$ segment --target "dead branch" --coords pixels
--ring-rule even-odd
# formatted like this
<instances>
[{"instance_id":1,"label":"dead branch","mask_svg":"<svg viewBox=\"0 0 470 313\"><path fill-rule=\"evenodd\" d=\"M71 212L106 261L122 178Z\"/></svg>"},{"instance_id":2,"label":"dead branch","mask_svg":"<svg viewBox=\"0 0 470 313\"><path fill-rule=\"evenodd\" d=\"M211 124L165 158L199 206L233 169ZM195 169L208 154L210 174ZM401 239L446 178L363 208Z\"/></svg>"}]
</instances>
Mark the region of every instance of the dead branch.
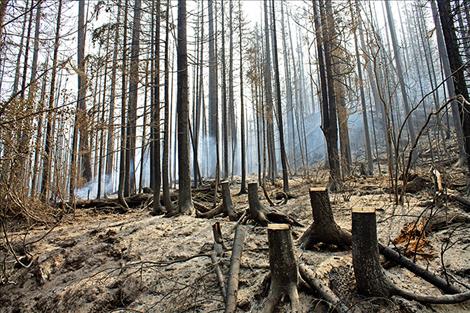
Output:
<instances>
[{"instance_id":1,"label":"dead branch","mask_svg":"<svg viewBox=\"0 0 470 313\"><path fill-rule=\"evenodd\" d=\"M232 313L236 311L237 303L237 298L239 282L239 277L240 263L246 232L243 226L237 225L234 238L230 266L230 270L228 278L226 304L225 313Z\"/></svg>"}]
</instances>

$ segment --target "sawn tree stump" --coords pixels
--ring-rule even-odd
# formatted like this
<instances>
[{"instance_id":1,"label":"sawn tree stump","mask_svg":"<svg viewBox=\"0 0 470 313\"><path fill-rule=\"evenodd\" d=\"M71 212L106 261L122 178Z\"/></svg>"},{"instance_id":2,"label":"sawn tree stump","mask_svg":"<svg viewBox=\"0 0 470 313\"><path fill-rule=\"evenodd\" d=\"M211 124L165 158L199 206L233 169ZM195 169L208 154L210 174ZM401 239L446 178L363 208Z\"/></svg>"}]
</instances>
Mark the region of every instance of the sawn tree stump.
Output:
<instances>
[{"instance_id":1,"label":"sawn tree stump","mask_svg":"<svg viewBox=\"0 0 470 313\"><path fill-rule=\"evenodd\" d=\"M300 238L301 245L307 250L312 249L315 244L319 243L334 244L340 247L349 247L351 243L351 234L340 227L336 224L331 207L327 188L320 187L322 188L311 188L309 192L312 210L313 222L310 226Z\"/></svg>"},{"instance_id":2,"label":"sawn tree stump","mask_svg":"<svg viewBox=\"0 0 470 313\"><path fill-rule=\"evenodd\" d=\"M271 278L270 292L264 304L263 313L272 313L278 303L284 295L288 295L291 302L291 312L299 312L299 298L297 289L298 279L298 268L293 248L293 243L289 224L268 224L269 257Z\"/></svg>"},{"instance_id":3,"label":"sawn tree stump","mask_svg":"<svg viewBox=\"0 0 470 313\"><path fill-rule=\"evenodd\" d=\"M376 215L374 209L356 209L352 210L352 245L353 265L356 281L356 286L359 293L367 296L382 297L389 297L395 295L403 297L407 299L427 303L444 304L457 303L470 300L470 291L449 295L432 296L420 295L397 287L387 278L379 261L379 254L376 224Z\"/></svg>"}]
</instances>

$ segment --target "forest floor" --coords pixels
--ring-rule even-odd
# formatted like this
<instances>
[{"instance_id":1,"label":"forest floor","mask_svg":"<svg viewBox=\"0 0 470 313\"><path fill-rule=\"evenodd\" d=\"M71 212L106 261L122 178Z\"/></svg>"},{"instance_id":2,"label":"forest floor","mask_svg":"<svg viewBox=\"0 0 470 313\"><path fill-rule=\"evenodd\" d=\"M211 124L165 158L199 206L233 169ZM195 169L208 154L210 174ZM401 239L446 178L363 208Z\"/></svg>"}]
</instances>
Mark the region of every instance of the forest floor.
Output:
<instances>
[{"instance_id":1,"label":"forest floor","mask_svg":"<svg viewBox=\"0 0 470 313\"><path fill-rule=\"evenodd\" d=\"M235 223L225 218L204 219L187 216L168 218L150 215L148 209L135 209L124 215L89 209L65 215L53 229L43 226L24 231L10 232L9 237L12 247L17 250L26 242L33 261L29 269L19 266L8 272L8 282L0 286L0 312L223 312L224 303L210 257L212 246L212 223L220 222L227 250L219 262L223 272L227 276ZM397 238L408 223L414 222L423 211L432 209L432 186L406 196L406 205L393 205L393 195L388 192L388 182L385 176L371 178L357 177L348 179L346 192L329 194L337 223L346 229L351 230L351 207L372 207L377 209L378 232L379 240L386 244ZM395 297L388 299L363 299L355 294L351 252L319 245L313 252L296 249L298 259L305 263L351 307L356 306L361 312L470 312L470 303L451 305L425 305ZM419 245L417 262L443 278L443 263L448 275L470 286L470 249L469 224L453 223L423 237ZM265 227L248 224L241 264L239 299L239 311L258 312L266 296L265 282L269 269L267 234ZM296 177L290 180L292 194L296 197L275 209L294 217L305 226L293 228L294 240L298 239L312 221L312 216L308 192L309 187L320 186L326 181L326 173L316 171L314 179ZM387 275L398 285L416 293L438 295L440 291L400 266L387 266ZM302 312L326 312L327 308L312 291L300 289ZM247 195L237 196L239 185L234 184L231 188L235 209L241 211L248 206ZM446 203L444 211L465 213L456 203ZM458 174L446 178L455 185L464 178ZM284 301L278 312L289 312L289 301ZM0 249L0 260L11 260L11 256L5 259L7 249ZM261 203L268 205L260 192ZM449 183L448 192L456 192ZM271 186L270 193L281 188ZM421 175L429 176L429 169Z\"/></svg>"}]
</instances>

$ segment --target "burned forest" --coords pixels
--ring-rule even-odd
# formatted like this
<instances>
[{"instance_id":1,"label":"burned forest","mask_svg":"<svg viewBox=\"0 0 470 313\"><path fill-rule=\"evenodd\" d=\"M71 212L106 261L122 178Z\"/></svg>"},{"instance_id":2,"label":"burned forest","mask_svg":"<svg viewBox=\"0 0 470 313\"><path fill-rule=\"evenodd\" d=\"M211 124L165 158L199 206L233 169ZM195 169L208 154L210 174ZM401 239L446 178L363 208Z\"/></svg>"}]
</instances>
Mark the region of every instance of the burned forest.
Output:
<instances>
[{"instance_id":1,"label":"burned forest","mask_svg":"<svg viewBox=\"0 0 470 313\"><path fill-rule=\"evenodd\" d=\"M152 312L161 313L208 312L297 312L405 312L470 312L470 4L469 0L0 0L0 313L41 312Z\"/></svg>"}]
</instances>

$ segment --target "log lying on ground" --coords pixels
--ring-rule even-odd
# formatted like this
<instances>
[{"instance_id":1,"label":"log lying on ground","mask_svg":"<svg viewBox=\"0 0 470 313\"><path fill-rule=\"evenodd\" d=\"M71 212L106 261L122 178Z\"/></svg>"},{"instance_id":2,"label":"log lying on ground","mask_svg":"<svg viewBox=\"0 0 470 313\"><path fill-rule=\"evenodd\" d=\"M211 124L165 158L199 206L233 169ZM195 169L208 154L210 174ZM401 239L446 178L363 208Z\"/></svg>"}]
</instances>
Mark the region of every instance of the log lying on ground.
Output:
<instances>
[{"instance_id":1,"label":"log lying on ground","mask_svg":"<svg viewBox=\"0 0 470 313\"><path fill-rule=\"evenodd\" d=\"M250 218L255 221L262 226L266 226L270 223L282 223L289 224L293 226L303 226L293 218L287 215L278 212L272 209L268 209L261 204L259 200L258 193L258 185L255 181L254 183L248 183L249 216Z\"/></svg>"},{"instance_id":2,"label":"log lying on ground","mask_svg":"<svg viewBox=\"0 0 470 313\"><path fill-rule=\"evenodd\" d=\"M312 289L316 290L323 299L330 304L330 306L340 313L344 313L349 311L348 307L344 304L341 301L333 291L329 287L324 284L318 279L316 278L314 272L307 267L307 266L303 264L299 264L299 271L301 276L304 280Z\"/></svg>"},{"instance_id":3,"label":"log lying on ground","mask_svg":"<svg viewBox=\"0 0 470 313\"><path fill-rule=\"evenodd\" d=\"M225 313L231 313L236 312L239 281L239 277L240 263L246 232L242 225L237 225L236 229L233 243L231 260L230 265L230 270L228 278L227 288L226 295L226 304Z\"/></svg>"},{"instance_id":4,"label":"log lying on ground","mask_svg":"<svg viewBox=\"0 0 470 313\"><path fill-rule=\"evenodd\" d=\"M268 224L269 255L271 278L270 292L264 304L263 313L272 313L283 296L286 295L289 297L291 304L291 312L300 312L299 298L297 288L298 280L298 269L293 247L293 243L291 234L290 225L286 224Z\"/></svg>"},{"instance_id":5,"label":"log lying on ground","mask_svg":"<svg viewBox=\"0 0 470 313\"><path fill-rule=\"evenodd\" d=\"M315 244L319 243L334 244L340 247L349 247L351 244L351 234L337 225L334 218L330 203L328 192L327 188L311 188L309 192L312 210L313 222L301 237L300 240L302 247L306 249L312 249Z\"/></svg>"},{"instance_id":6,"label":"log lying on ground","mask_svg":"<svg viewBox=\"0 0 470 313\"><path fill-rule=\"evenodd\" d=\"M447 195L447 199L450 201L454 201L459 203L464 211L470 213L470 199L468 199L464 197L456 195Z\"/></svg>"},{"instance_id":7,"label":"log lying on ground","mask_svg":"<svg viewBox=\"0 0 470 313\"><path fill-rule=\"evenodd\" d=\"M122 200L118 198L102 198L104 199L81 200L76 201L75 206L78 209L100 209L119 210L123 207ZM129 208L140 208L147 203L149 203L153 198L153 193L140 193L123 198L127 204ZM171 201L176 201L178 198L178 193L171 193ZM163 205L163 202L160 203Z\"/></svg>"},{"instance_id":8,"label":"log lying on ground","mask_svg":"<svg viewBox=\"0 0 470 313\"><path fill-rule=\"evenodd\" d=\"M394 285L387 277L379 261L379 251L377 237L375 209L353 209L352 214L352 245L353 265L356 281L356 286L359 293L367 296L380 297L390 297L394 295L400 296L408 299L426 303L443 304L458 303L470 300L470 291L452 295L428 296L416 294L400 288Z\"/></svg>"},{"instance_id":9,"label":"log lying on ground","mask_svg":"<svg viewBox=\"0 0 470 313\"><path fill-rule=\"evenodd\" d=\"M460 292L460 290L454 286L447 284L446 280L432 273L428 270L422 267L415 263L410 259L401 254L394 250L379 243L378 245L380 253L389 260L393 261L409 270L426 281L432 284L444 292L450 294L455 294Z\"/></svg>"},{"instance_id":10,"label":"log lying on ground","mask_svg":"<svg viewBox=\"0 0 470 313\"><path fill-rule=\"evenodd\" d=\"M226 299L226 292L224 278L219 263L219 256L223 255L224 249L223 240L220 226L219 221L212 226L213 230L213 234L214 240L213 250L211 254L211 258L219 284L220 289L223 296L224 300Z\"/></svg>"}]
</instances>

